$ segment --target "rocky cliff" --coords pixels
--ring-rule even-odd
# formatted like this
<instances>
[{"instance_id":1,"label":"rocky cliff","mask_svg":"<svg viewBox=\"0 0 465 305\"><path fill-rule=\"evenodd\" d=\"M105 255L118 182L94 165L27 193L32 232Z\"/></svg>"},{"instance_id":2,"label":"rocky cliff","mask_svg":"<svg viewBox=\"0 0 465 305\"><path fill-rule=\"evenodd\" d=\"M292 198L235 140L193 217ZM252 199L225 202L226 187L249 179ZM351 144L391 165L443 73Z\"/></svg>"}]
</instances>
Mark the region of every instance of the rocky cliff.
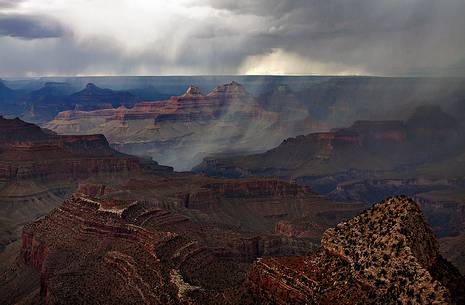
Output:
<instances>
[{"instance_id":1,"label":"rocky cliff","mask_svg":"<svg viewBox=\"0 0 465 305\"><path fill-rule=\"evenodd\" d=\"M244 285L248 270L256 258L263 256L302 255L316 248L315 240L332 224L353 215L362 209L362 205L333 204L314 194L304 187L269 179L249 180L222 180L190 174L173 174L165 176L141 176L115 181L100 179L80 183L78 192L48 215L25 227L22 234L22 243L17 267L9 270L8 277L0 279L0 290L17 302L24 302L29 298L38 304L72 304L89 302L112 305L116 301L127 304L251 304L253 297ZM31 269L35 270L39 287L35 294L12 293L17 284L16 278ZM300 228L302 223L310 223L305 229L313 234L298 236L276 232L278 223L286 223Z\"/></svg>"},{"instance_id":2,"label":"rocky cliff","mask_svg":"<svg viewBox=\"0 0 465 305\"><path fill-rule=\"evenodd\" d=\"M21 228L24 224L44 215L59 204L68 195L73 192L79 182L92 177L105 176L109 179L113 179L146 173L170 173L173 169L159 165L155 162L122 154L110 148L109 143L103 135L76 135L70 136L58 135L17 119L8 119L0 118L0 252L7 246L19 238Z\"/></svg>"},{"instance_id":3,"label":"rocky cliff","mask_svg":"<svg viewBox=\"0 0 465 305\"><path fill-rule=\"evenodd\" d=\"M109 89L103 89L98 87L92 83L88 83L84 89L69 96L69 103L75 106L76 109L81 110L89 110L109 108L116 107L123 105L128 106L132 106L136 102L137 98L129 92L121 91L116 91Z\"/></svg>"},{"instance_id":4,"label":"rocky cliff","mask_svg":"<svg viewBox=\"0 0 465 305\"><path fill-rule=\"evenodd\" d=\"M417 204L411 200L404 197L398 197L385 200L358 216L346 222L341 223L325 232L321 241L321 249L313 255L304 257L258 259L249 275L249 283L251 290L263 300L262 304L351 304L356 303L375 304L462 304L465 299L465 280L452 265L443 259L439 254L438 244L429 226L425 221Z\"/></svg>"},{"instance_id":5,"label":"rocky cliff","mask_svg":"<svg viewBox=\"0 0 465 305\"><path fill-rule=\"evenodd\" d=\"M461 130L456 120L451 116L443 112L440 107L424 106L418 107L407 121L356 121L351 126L344 128L335 128L328 132L313 133L303 136L299 136L286 139L277 147L261 154L253 154L229 158L207 158L194 170L220 176L235 176L268 175L290 177L309 176L318 177L323 175L343 173L350 170L371 171L395 171L404 169L408 170L426 164L434 168L434 163L447 162L462 155L465 150L464 141L465 131ZM442 163L436 168L448 166Z\"/></svg>"},{"instance_id":6,"label":"rocky cliff","mask_svg":"<svg viewBox=\"0 0 465 305\"><path fill-rule=\"evenodd\" d=\"M7 119L1 116L0 117L0 145L4 145L8 143L12 143L24 141L36 140L40 140L49 138L51 134L48 134L38 126L33 124L27 123L17 118L15 119Z\"/></svg>"},{"instance_id":7,"label":"rocky cliff","mask_svg":"<svg viewBox=\"0 0 465 305\"><path fill-rule=\"evenodd\" d=\"M265 234L259 226L254 228L262 232L258 234L206 219L213 211L210 207L169 208L169 201L157 204L144 200L139 201L93 198L83 194L76 194L48 216L25 227L23 232L20 265L30 266L39 271L40 292L35 301L47 304L71 304L92 301L101 304L113 304L116 300L123 304L354 304L462 304L465 280L457 270L439 255L437 242L417 205L405 197L391 198L376 205L371 209L326 231L323 235L320 248L304 256L280 256L299 245L310 251L316 248L303 237ZM276 223L281 233L290 232L289 228L300 228L290 219ZM118 191L83 188L100 194L109 199ZM135 192L137 183L142 188L143 181L134 181L126 185ZM221 195L220 205L225 205L228 198ZM162 178L144 184L163 183ZM290 200L287 195L279 198L284 202ZM254 204L251 196L246 202Z\"/></svg>"},{"instance_id":8,"label":"rocky cliff","mask_svg":"<svg viewBox=\"0 0 465 305\"><path fill-rule=\"evenodd\" d=\"M440 245L441 253L444 253L444 256L454 264L460 271L464 276L465 272L465 263L463 259L465 256L465 233L461 233L460 235L447 237L440 240Z\"/></svg>"},{"instance_id":9,"label":"rocky cliff","mask_svg":"<svg viewBox=\"0 0 465 305\"><path fill-rule=\"evenodd\" d=\"M60 136L46 131L35 125L26 123L18 119L11 120L0 118L0 180L5 182L24 179L37 179L50 182L50 181L64 178L69 179L83 179L95 175L105 173L132 172L141 172L141 159L119 153L112 149L103 135L88 135Z\"/></svg>"},{"instance_id":10,"label":"rocky cliff","mask_svg":"<svg viewBox=\"0 0 465 305\"><path fill-rule=\"evenodd\" d=\"M89 301L107 304L117 301L126 304L175 304L175 288L169 277L169 272L161 269L160 260L155 251L156 245L174 238L173 234L149 231L124 223L118 216L118 209L106 209L98 202L85 198L72 198L44 219L25 227L22 237L21 255L25 263L39 270L42 302L46 304L74 304ZM101 237L105 237L105 242L100 244ZM106 293L99 293L103 288Z\"/></svg>"},{"instance_id":11,"label":"rocky cliff","mask_svg":"<svg viewBox=\"0 0 465 305\"><path fill-rule=\"evenodd\" d=\"M44 126L49 129L62 134L103 133L119 151L136 155L149 155L163 164L171 165L180 170L189 170L207 154L234 151L261 151L278 144L282 139L295 132L296 128L305 132L317 126L306 121L296 125L283 121L279 112L266 111L239 83L232 82L217 87L205 95L196 86L190 86L184 94L161 101L146 101L137 103L132 107L122 107L89 111L73 110L62 112Z\"/></svg>"},{"instance_id":12,"label":"rocky cliff","mask_svg":"<svg viewBox=\"0 0 465 305\"><path fill-rule=\"evenodd\" d=\"M375 203L384 198L403 194L413 197L417 200L438 237L454 237L464 232L463 222L465 159L465 131L454 117L444 112L437 106L422 106L417 108L406 121L356 121L350 127L333 129L329 132L322 132L289 138L275 148L263 153L238 156L208 157L193 170L215 176L232 178L262 176L275 176L287 181L293 180L302 185L307 185L317 192L328 197L332 200L343 202L358 202ZM460 266L464 264L463 259L452 254L450 258Z\"/></svg>"},{"instance_id":13,"label":"rocky cliff","mask_svg":"<svg viewBox=\"0 0 465 305\"><path fill-rule=\"evenodd\" d=\"M215 175L226 176L259 175L293 176L304 175L311 175L316 176L333 172L343 171L352 168L376 170L383 169L388 169L404 162L409 162L411 157L407 136L407 129L402 121L358 121L348 128L335 129L329 132L320 132L286 139L277 147L262 154L220 159L208 158L193 170ZM394 152L393 145L397 145Z\"/></svg>"},{"instance_id":14,"label":"rocky cliff","mask_svg":"<svg viewBox=\"0 0 465 305\"><path fill-rule=\"evenodd\" d=\"M108 121L117 120L125 121L130 120L139 120L152 119L156 122L172 121L187 122L215 120L230 112L235 115L242 115L248 117L256 116L261 110L258 105L239 83L233 82L232 83L217 87L206 95L203 95L198 87L190 86L182 96L174 96L165 101L157 101L151 102L147 101L138 103L131 108L112 108L93 111L88 112L76 110L67 111L59 114L54 121L50 122L47 126L61 133L76 132L76 130L71 130L67 120L80 120L88 118L104 118Z\"/></svg>"}]
</instances>

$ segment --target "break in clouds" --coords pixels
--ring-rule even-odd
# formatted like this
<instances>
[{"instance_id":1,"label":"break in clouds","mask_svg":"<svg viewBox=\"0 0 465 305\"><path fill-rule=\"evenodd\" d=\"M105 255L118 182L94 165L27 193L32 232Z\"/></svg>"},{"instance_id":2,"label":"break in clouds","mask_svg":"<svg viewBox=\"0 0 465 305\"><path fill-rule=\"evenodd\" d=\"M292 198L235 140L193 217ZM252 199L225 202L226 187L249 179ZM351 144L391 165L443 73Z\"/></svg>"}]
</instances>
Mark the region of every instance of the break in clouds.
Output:
<instances>
[{"instance_id":1,"label":"break in clouds","mask_svg":"<svg viewBox=\"0 0 465 305\"><path fill-rule=\"evenodd\" d=\"M194 1L190 0L166 1L116 0L112 1L96 0L45 1L35 0L0 0L0 69L2 76L69 75L164 74L330 74L415 75L465 75L465 1L461 0L325 0L208 0Z\"/></svg>"}]
</instances>

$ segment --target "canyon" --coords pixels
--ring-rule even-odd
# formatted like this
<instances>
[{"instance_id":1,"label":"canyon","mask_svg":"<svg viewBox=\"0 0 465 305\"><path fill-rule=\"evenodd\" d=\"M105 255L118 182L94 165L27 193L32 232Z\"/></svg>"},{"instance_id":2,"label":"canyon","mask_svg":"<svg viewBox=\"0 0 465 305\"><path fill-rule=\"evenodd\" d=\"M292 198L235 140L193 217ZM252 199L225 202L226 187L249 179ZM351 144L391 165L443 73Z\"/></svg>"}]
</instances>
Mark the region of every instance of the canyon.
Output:
<instances>
[{"instance_id":1,"label":"canyon","mask_svg":"<svg viewBox=\"0 0 465 305\"><path fill-rule=\"evenodd\" d=\"M152 101L136 103L132 108L121 107L90 111L71 110L60 113L43 127L62 134L103 133L116 150L135 155L148 155L162 164L172 165L179 170L188 170L208 154L261 151L278 144L281 139L290 135L310 131L318 127L318 122L310 121L306 109L291 108L266 110L260 105L258 100L251 95L237 81L224 85L218 86L204 96L198 87L189 86L185 93L179 96L174 96L164 101ZM275 94L291 94L287 91L280 91Z\"/></svg>"},{"instance_id":2,"label":"canyon","mask_svg":"<svg viewBox=\"0 0 465 305\"><path fill-rule=\"evenodd\" d=\"M304 185L334 201L341 202L361 202L372 204L390 196L399 195L413 196L420 205L437 236L445 239L444 245L449 245L464 232L465 202L463 197L465 186L463 178L465 174L465 129L461 121L443 111L437 106L421 106L416 109L406 121L357 121L347 128L335 128L328 132L313 133L286 139L279 146L264 153L239 156L215 156L207 158L192 170L213 176L235 178L270 176ZM463 257L459 258L460 247L455 248L444 246L444 254L459 266L463 266Z\"/></svg>"},{"instance_id":3,"label":"canyon","mask_svg":"<svg viewBox=\"0 0 465 305\"><path fill-rule=\"evenodd\" d=\"M111 177L126 176L147 171L171 171L171 168L160 166L151 160L144 160L117 152L111 148L103 135L77 135L71 136L57 135L32 124L24 122L19 119L7 119L0 117L0 201L1 221L0 248L2 249L18 238L23 224L44 215L59 204L66 196L74 191L78 182L95 176L104 175Z\"/></svg>"},{"instance_id":4,"label":"canyon","mask_svg":"<svg viewBox=\"0 0 465 305\"><path fill-rule=\"evenodd\" d=\"M62 134L104 134L115 149L127 153L144 157L150 156L162 164L172 166L178 170L189 170L208 156L240 155L264 152L278 145L283 139L312 132L328 130L335 127L347 125L356 120L406 120L420 105L438 105L438 100L445 110L458 115L457 105L463 97L463 79L419 78L333 77L283 77L200 76L196 77L119 77L43 78L32 80L7 80L2 82L15 89L10 89L4 85L6 94L15 95L13 99L21 110L11 113ZM196 93L190 96L189 91L189 84ZM235 96L228 95L227 90L234 92ZM228 83L221 86L217 83Z\"/></svg>"},{"instance_id":5,"label":"canyon","mask_svg":"<svg viewBox=\"0 0 465 305\"><path fill-rule=\"evenodd\" d=\"M328 132L312 133L286 139L278 146L264 153L221 158L209 157L193 170L203 172L213 175L236 176L259 175L266 175L295 178L340 173L350 169L354 171L391 171L408 167L413 168L417 167L419 171L426 162L433 163L458 159L465 150L462 140L464 136L464 131L458 120L442 111L438 106L421 106L405 121L357 121L347 128L335 128ZM460 177L460 172L448 171L449 177ZM432 169L435 165L429 165Z\"/></svg>"},{"instance_id":6,"label":"canyon","mask_svg":"<svg viewBox=\"0 0 465 305\"><path fill-rule=\"evenodd\" d=\"M104 179L81 182L76 193L46 216L24 227L22 234L19 260L7 273L0 286L0 291L11 303L28 302L29 297L36 304L71 304L93 302L108 304L118 301L127 304L238 304L250 299L244 285L248 270L255 259L262 256L302 255L317 248L318 238L326 228L361 211L366 206L358 204L334 204L304 187L271 179L235 180L222 180L186 173L178 173L164 176L151 174L124 179L110 184ZM312 235L283 234L278 228L282 221L304 227ZM28 282L21 290L16 288L23 281Z\"/></svg>"},{"instance_id":7,"label":"canyon","mask_svg":"<svg viewBox=\"0 0 465 305\"><path fill-rule=\"evenodd\" d=\"M405 197L390 198L352 218L328 228L325 223L320 247L311 238L289 234L273 234L273 228L270 224L280 218L292 223L296 216L293 211L299 205L298 215L304 216L306 224L323 210L333 209L329 215L342 206L332 204L298 186L276 181L236 181L211 182L212 178L201 177L189 178L196 186L188 191L188 201L184 191L167 190L163 195L164 200L133 200L142 195L157 192L150 186L167 184L166 178L148 177L143 180L129 181L96 197L80 192L72 196L47 216L24 227L17 262L2 282L0 292L15 304L66 304L87 303L112 304L116 301L125 304L342 304L361 302L368 304L422 303L461 304L464 300L465 279L455 267L440 256L436 239L416 203ZM229 211L223 206L233 203L249 210L249 217L254 218L255 231L251 231L247 223L239 224L232 213L216 218L213 210ZM272 212L276 219L271 219L270 210L264 207L276 204L273 198L280 198L279 209ZM102 187L85 185L80 190L94 192ZM214 196L215 200L210 199L212 189L221 191ZM194 204L202 193L200 197L209 199ZM185 174L172 179L186 179ZM113 190L124 189L126 194Z\"/></svg>"},{"instance_id":8,"label":"canyon","mask_svg":"<svg viewBox=\"0 0 465 305\"><path fill-rule=\"evenodd\" d=\"M465 165L462 79L412 79L356 77L219 77L53 78L0 81L0 113L17 119L0 118L0 286L1 304L358 304L462 304L465 300L463 241L465 217ZM41 123L40 127L23 120Z\"/></svg>"}]
</instances>

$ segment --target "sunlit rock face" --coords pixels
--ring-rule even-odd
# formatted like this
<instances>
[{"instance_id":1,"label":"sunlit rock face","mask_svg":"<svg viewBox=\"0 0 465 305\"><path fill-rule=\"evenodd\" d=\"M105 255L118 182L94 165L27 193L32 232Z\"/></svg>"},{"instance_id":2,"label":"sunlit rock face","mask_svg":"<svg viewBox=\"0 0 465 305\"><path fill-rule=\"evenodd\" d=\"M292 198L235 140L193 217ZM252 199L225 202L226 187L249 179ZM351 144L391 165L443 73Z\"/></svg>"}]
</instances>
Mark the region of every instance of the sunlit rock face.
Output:
<instances>
[{"instance_id":1,"label":"sunlit rock face","mask_svg":"<svg viewBox=\"0 0 465 305\"><path fill-rule=\"evenodd\" d=\"M263 300L262 304L394 304L461 304L465 299L465 280L455 268L440 256L437 242L430 228L416 203L404 197L397 197L385 200L363 213L326 231L323 236L320 250L312 256L260 259L256 262L249 275L249 283L251 290Z\"/></svg>"},{"instance_id":2,"label":"sunlit rock face","mask_svg":"<svg viewBox=\"0 0 465 305\"><path fill-rule=\"evenodd\" d=\"M259 111L263 111L241 85L235 82L230 84L219 86L206 95L202 94L199 88L193 86L189 86L185 93L180 96L174 96L165 101L147 102L138 103L131 108L104 109L92 112L78 111L71 111L60 113L55 120L48 124L47 126L61 133L83 132L83 130L77 130L72 126L66 124L66 120L77 120L89 118L96 118L103 117L107 121L119 121L142 120L152 119L156 122L170 121L186 121L190 122L216 120L226 114L237 115L242 115L248 117L253 117L257 115Z\"/></svg>"},{"instance_id":3,"label":"sunlit rock face","mask_svg":"<svg viewBox=\"0 0 465 305\"><path fill-rule=\"evenodd\" d=\"M112 145L120 151L137 155L149 155L162 164L169 164L180 170L190 169L208 154L223 153L255 152L264 150L278 144L282 139L289 135L308 132L317 128L318 123L310 119L306 110L301 107L300 111L296 110L297 105L289 105L288 110L276 109L272 107L264 108L262 98L258 100L249 94L240 83L233 82L215 88L205 95L196 86L190 86L184 94L162 101L147 101L138 103L130 108L123 107L89 111L81 111L77 110L62 112L45 126L53 131L64 134L102 133L107 137ZM283 98L284 105L289 96L273 96L265 97L269 100ZM297 115L290 115L291 112Z\"/></svg>"}]
</instances>

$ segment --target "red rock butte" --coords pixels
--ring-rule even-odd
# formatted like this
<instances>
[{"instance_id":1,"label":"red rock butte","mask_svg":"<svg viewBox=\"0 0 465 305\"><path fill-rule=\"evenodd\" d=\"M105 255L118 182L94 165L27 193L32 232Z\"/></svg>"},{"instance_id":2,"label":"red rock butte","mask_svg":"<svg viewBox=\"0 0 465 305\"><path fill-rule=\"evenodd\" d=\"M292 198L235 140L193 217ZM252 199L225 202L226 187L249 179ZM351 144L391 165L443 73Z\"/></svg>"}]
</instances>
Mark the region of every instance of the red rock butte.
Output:
<instances>
[{"instance_id":1,"label":"red rock butte","mask_svg":"<svg viewBox=\"0 0 465 305\"><path fill-rule=\"evenodd\" d=\"M148 101L136 103L132 108L123 107L97 110L84 112L75 110L62 112L58 114L55 120L66 120L95 117L104 118L108 121L115 120L138 120L153 119L157 122L172 121L182 122L186 121L207 120L215 120L225 115L232 115L248 118L256 117L259 113L264 111L239 83L233 82L231 83L217 87L206 95L202 94L199 88L191 85L183 95L179 96L173 96L169 100L161 101Z\"/></svg>"}]
</instances>

